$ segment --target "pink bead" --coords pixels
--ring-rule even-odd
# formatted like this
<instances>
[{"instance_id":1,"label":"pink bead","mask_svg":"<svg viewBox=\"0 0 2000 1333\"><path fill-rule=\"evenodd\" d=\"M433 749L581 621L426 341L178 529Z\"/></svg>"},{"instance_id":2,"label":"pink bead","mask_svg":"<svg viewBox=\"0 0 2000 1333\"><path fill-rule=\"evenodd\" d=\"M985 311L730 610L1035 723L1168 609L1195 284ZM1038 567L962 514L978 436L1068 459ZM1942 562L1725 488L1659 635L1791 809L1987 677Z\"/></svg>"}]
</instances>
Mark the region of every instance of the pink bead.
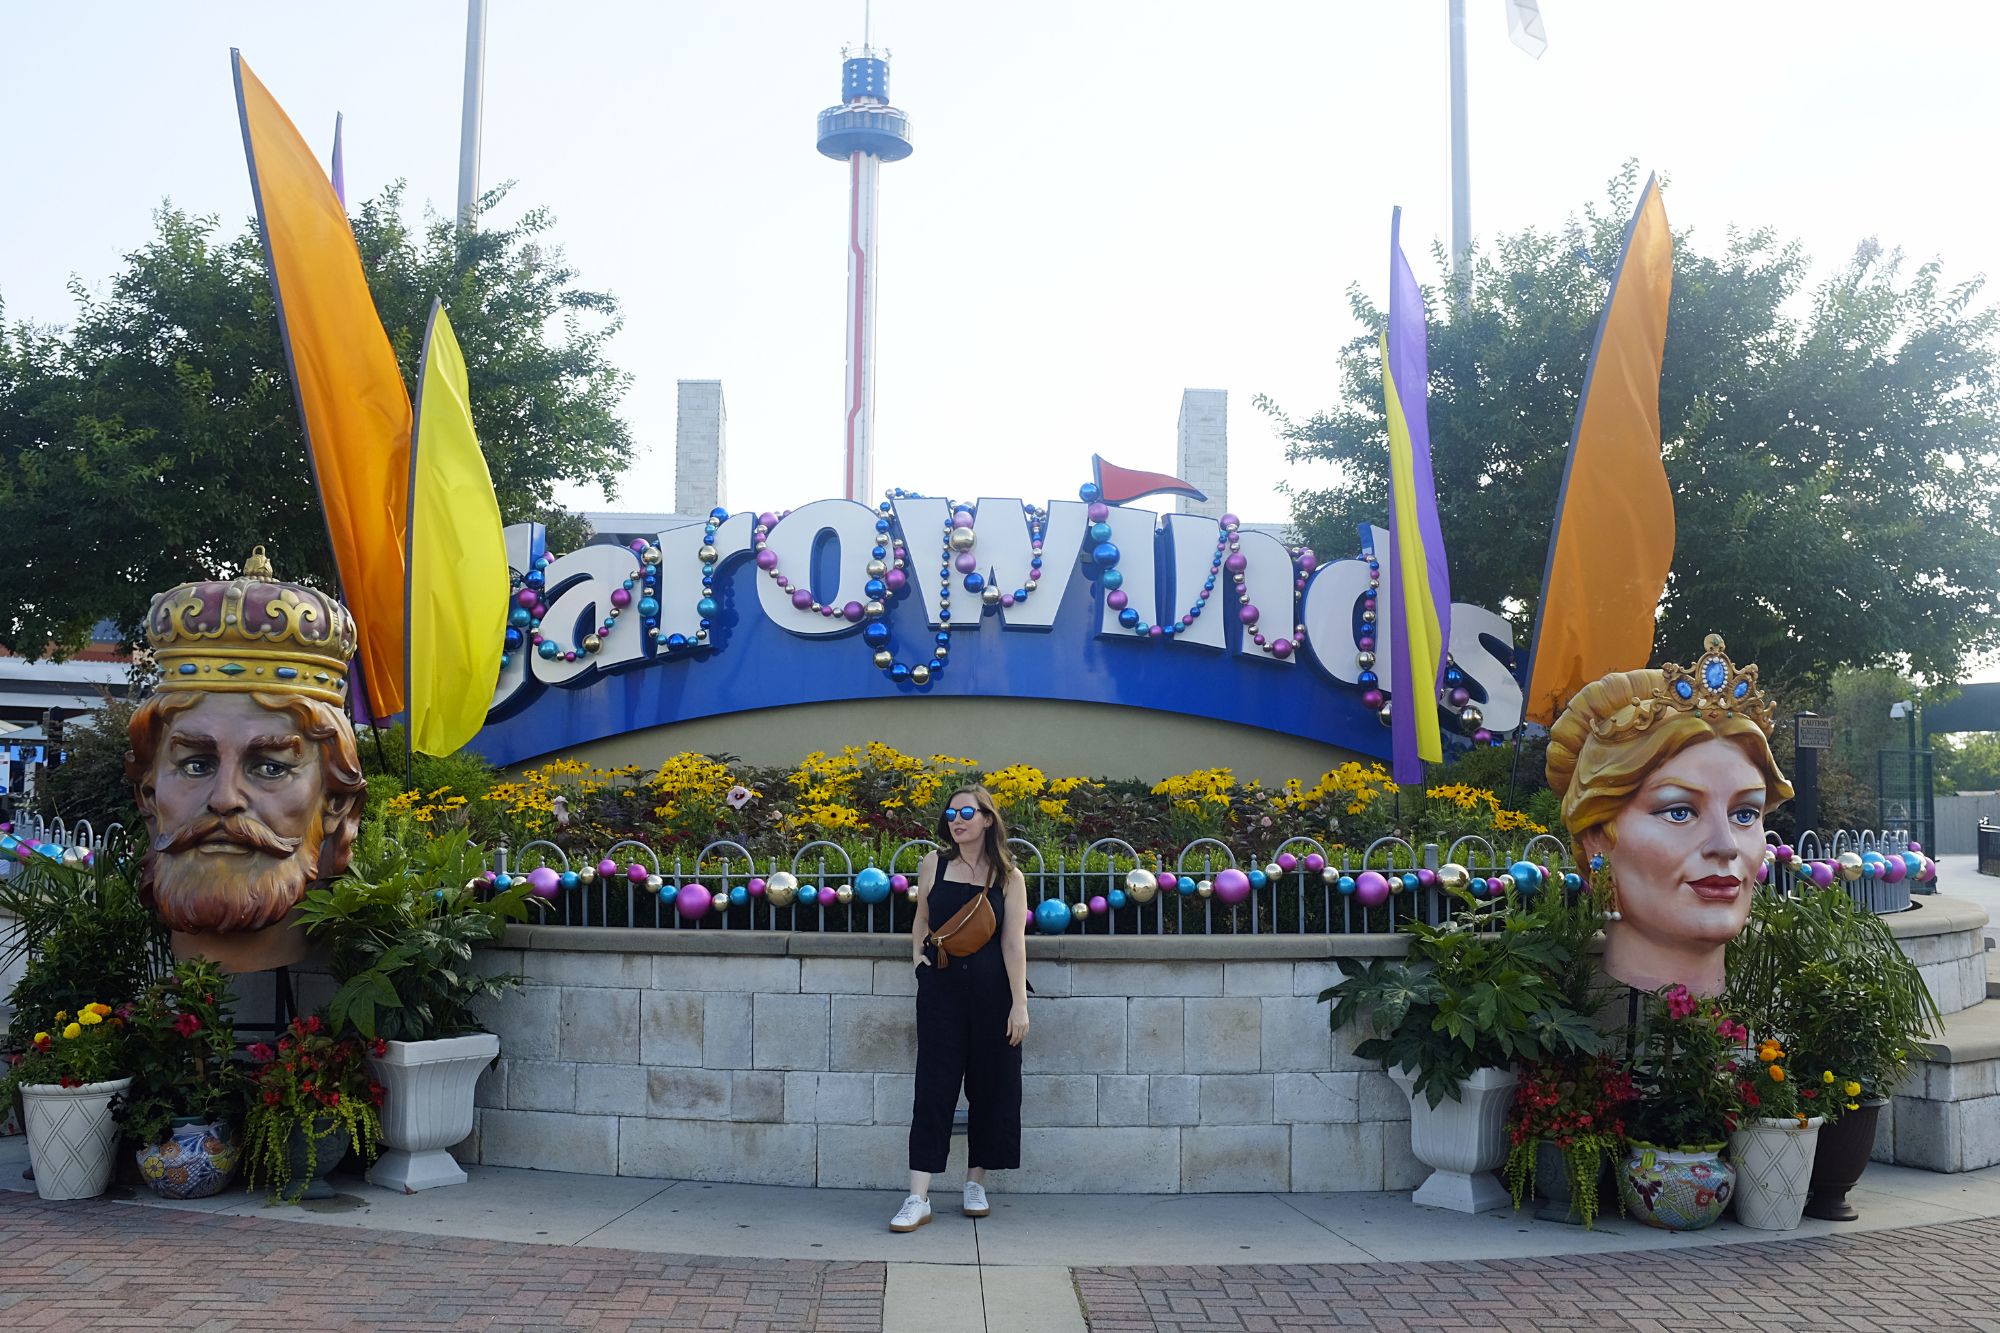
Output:
<instances>
[{"instance_id":1,"label":"pink bead","mask_svg":"<svg viewBox=\"0 0 2000 1333\"><path fill-rule=\"evenodd\" d=\"M636 862L630 864L626 871L627 879L636 883L643 882L648 878L649 872L644 865Z\"/></svg>"},{"instance_id":2,"label":"pink bead","mask_svg":"<svg viewBox=\"0 0 2000 1333\"><path fill-rule=\"evenodd\" d=\"M952 526L956 529L964 529L973 527L974 519L970 512L963 510L954 511Z\"/></svg>"},{"instance_id":3,"label":"pink bead","mask_svg":"<svg viewBox=\"0 0 2000 1333\"><path fill-rule=\"evenodd\" d=\"M1230 573L1242 573L1247 567L1247 558L1239 552L1233 552L1225 559L1224 566Z\"/></svg>"},{"instance_id":4,"label":"pink bead","mask_svg":"<svg viewBox=\"0 0 2000 1333\"><path fill-rule=\"evenodd\" d=\"M1108 518L1109 512L1108 506L1101 502L1093 502L1088 506L1087 515L1089 521L1094 523L1104 521Z\"/></svg>"},{"instance_id":5,"label":"pink bead","mask_svg":"<svg viewBox=\"0 0 2000 1333\"><path fill-rule=\"evenodd\" d=\"M1295 869L1299 863L1294 853L1284 852L1278 855L1276 859L1278 865L1284 870L1289 872Z\"/></svg>"},{"instance_id":6,"label":"pink bead","mask_svg":"<svg viewBox=\"0 0 2000 1333\"><path fill-rule=\"evenodd\" d=\"M766 547L757 552L755 560L759 568L767 571L775 569L779 563L777 553Z\"/></svg>"},{"instance_id":7,"label":"pink bead","mask_svg":"<svg viewBox=\"0 0 2000 1333\"><path fill-rule=\"evenodd\" d=\"M524 588L517 594L516 601L524 607L532 607L537 600L535 591L530 588Z\"/></svg>"},{"instance_id":8,"label":"pink bead","mask_svg":"<svg viewBox=\"0 0 2000 1333\"><path fill-rule=\"evenodd\" d=\"M1016 603L1016 599L1013 593L1009 592L1002 594L1000 599L1002 607L1013 607Z\"/></svg>"},{"instance_id":9,"label":"pink bead","mask_svg":"<svg viewBox=\"0 0 2000 1333\"><path fill-rule=\"evenodd\" d=\"M1157 625L1149 626L1147 633L1149 638L1158 639L1164 637L1164 632L1161 626Z\"/></svg>"},{"instance_id":10,"label":"pink bead","mask_svg":"<svg viewBox=\"0 0 2000 1333\"><path fill-rule=\"evenodd\" d=\"M1375 646L1375 640L1373 636L1364 634L1357 639L1357 648L1361 651L1373 651Z\"/></svg>"},{"instance_id":11,"label":"pink bead","mask_svg":"<svg viewBox=\"0 0 2000 1333\"><path fill-rule=\"evenodd\" d=\"M1108 593L1106 597L1107 606L1114 610L1121 610L1126 608L1129 600L1127 595L1121 588Z\"/></svg>"},{"instance_id":12,"label":"pink bead","mask_svg":"<svg viewBox=\"0 0 2000 1333\"><path fill-rule=\"evenodd\" d=\"M1376 907L1387 901L1390 893L1390 884L1388 879L1377 871L1368 870L1356 876L1355 897L1364 907Z\"/></svg>"},{"instance_id":13,"label":"pink bead","mask_svg":"<svg viewBox=\"0 0 2000 1333\"><path fill-rule=\"evenodd\" d=\"M791 602L794 607L801 610L810 610L813 601L811 593L806 589L800 588L793 591L791 595Z\"/></svg>"},{"instance_id":14,"label":"pink bead","mask_svg":"<svg viewBox=\"0 0 2000 1333\"><path fill-rule=\"evenodd\" d=\"M599 862L597 868L598 874L603 877L609 877L618 873L618 867L616 862L607 857Z\"/></svg>"},{"instance_id":15,"label":"pink bead","mask_svg":"<svg viewBox=\"0 0 2000 1333\"><path fill-rule=\"evenodd\" d=\"M765 879L761 877L753 877L746 884L746 889L751 897L763 897L767 885Z\"/></svg>"},{"instance_id":16,"label":"pink bead","mask_svg":"<svg viewBox=\"0 0 2000 1333\"><path fill-rule=\"evenodd\" d=\"M1315 554L1310 551L1306 551L1298 559L1297 564L1298 568L1309 573L1317 567L1317 560Z\"/></svg>"},{"instance_id":17,"label":"pink bead","mask_svg":"<svg viewBox=\"0 0 2000 1333\"><path fill-rule=\"evenodd\" d=\"M1260 618L1259 609L1253 604L1246 604L1239 608L1238 617L1243 624L1256 624Z\"/></svg>"},{"instance_id":18,"label":"pink bead","mask_svg":"<svg viewBox=\"0 0 2000 1333\"><path fill-rule=\"evenodd\" d=\"M891 569L885 577L885 582L891 591L898 592L902 591L907 584L907 577L904 571L900 569Z\"/></svg>"},{"instance_id":19,"label":"pink bead","mask_svg":"<svg viewBox=\"0 0 2000 1333\"><path fill-rule=\"evenodd\" d=\"M972 551L966 551L957 555L954 561L954 567L960 574L969 574L978 570L978 558Z\"/></svg>"},{"instance_id":20,"label":"pink bead","mask_svg":"<svg viewBox=\"0 0 2000 1333\"><path fill-rule=\"evenodd\" d=\"M899 873L890 877L890 884L893 891L902 892L909 888L909 881L907 876Z\"/></svg>"},{"instance_id":21,"label":"pink bead","mask_svg":"<svg viewBox=\"0 0 2000 1333\"><path fill-rule=\"evenodd\" d=\"M1385 701L1385 697L1380 690L1371 689L1364 692L1362 699L1365 706L1372 710L1379 709Z\"/></svg>"},{"instance_id":22,"label":"pink bead","mask_svg":"<svg viewBox=\"0 0 2000 1333\"><path fill-rule=\"evenodd\" d=\"M1160 890L1171 892L1178 888L1179 876L1171 872L1161 872L1157 877L1157 886Z\"/></svg>"},{"instance_id":23,"label":"pink bead","mask_svg":"<svg viewBox=\"0 0 2000 1333\"><path fill-rule=\"evenodd\" d=\"M1260 632L1252 634L1253 643L1258 646L1262 646L1266 643L1265 636Z\"/></svg>"},{"instance_id":24,"label":"pink bead","mask_svg":"<svg viewBox=\"0 0 2000 1333\"><path fill-rule=\"evenodd\" d=\"M1434 887L1436 882L1436 872L1426 868L1420 868L1417 872L1420 887L1425 888Z\"/></svg>"},{"instance_id":25,"label":"pink bead","mask_svg":"<svg viewBox=\"0 0 2000 1333\"><path fill-rule=\"evenodd\" d=\"M1270 651L1273 656L1281 660L1289 658L1294 650L1294 644L1289 640L1281 638L1274 641L1270 646Z\"/></svg>"},{"instance_id":26,"label":"pink bead","mask_svg":"<svg viewBox=\"0 0 2000 1333\"><path fill-rule=\"evenodd\" d=\"M1108 910L1108 900L1103 895L1094 895L1089 900L1088 906L1092 915L1104 915Z\"/></svg>"},{"instance_id":27,"label":"pink bead","mask_svg":"<svg viewBox=\"0 0 2000 1333\"><path fill-rule=\"evenodd\" d=\"M1324 869L1326 863L1324 857L1318 853L1310 853L1304 859L1305 868L1310 872L1316 873Z\"/></svg>"},{"instance_id":28,"label":"pink bead","mask_svg":"<svg viewBox=\"0 0 2000 1333\"><path fill-rule=\"evenodd\" d=\"M1042 576L1042 570L1038 568L1031 568L1028 575L1028 579L1031 584L1039 582Z\"/></svg>"}]
</instances>

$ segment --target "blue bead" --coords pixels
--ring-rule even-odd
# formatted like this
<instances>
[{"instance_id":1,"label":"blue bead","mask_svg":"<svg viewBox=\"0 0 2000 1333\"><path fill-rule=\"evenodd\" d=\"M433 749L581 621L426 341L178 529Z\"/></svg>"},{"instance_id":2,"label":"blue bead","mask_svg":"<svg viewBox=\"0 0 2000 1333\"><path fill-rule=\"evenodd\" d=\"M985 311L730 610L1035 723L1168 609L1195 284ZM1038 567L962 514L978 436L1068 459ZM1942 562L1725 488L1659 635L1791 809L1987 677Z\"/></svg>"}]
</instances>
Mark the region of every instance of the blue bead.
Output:
<instances>
[{"instance_id":1,"label":"blue bead","mask_svg":"<svg viewBox=\"0 0 2000 1333\"><path fill-rule=\"evenodd\" d=\"M195 675L198 669L196 665L192 663L184 663L178 669L180 674L187 675Z\"/></svg>"},{"instance_id":2,"label":"blue bead","mask_svg":"<svg viewBox=\"0 0 2000 1333\"><path fill-rule=\"evenodd\" d=\"M1540 887L1541 875L1540 868L1524 859L1509 865L1508 872L1514 879L1519 890L1524 893L1533 893Z\"/></svg>"},{"instance_id":3,"label":"blue bead","mask_svg":"<svg viewBox=\"0 0 2000 1333\"><path fill-rule=\"evenodd\" d=\"M890 531L891 524L887 518L878 518L875 522L875 530L880 533L886 533Z\"/></svg>"},{"instance_id":4,"label":"blue bead","mask_svg":"<svg viewBox=\"0 0 2000 1333\"><path fill-rule=\"evenodd\" d=\"M1039 555L1031 557L1031 567L1038 569L1043 567L1043 557Z\"/></svg>"},{"instance_id":5,"label":"blue bead","mask_svg":"<svg viewBox=\"0 0 2000 1333\"><path fill-rule=\"evenodd\" d=\"M731 906L736 907L742 907L748 903L749 897L747 887L742 884L731 887L728 895Z\"/></svg>"},{"instance_id":6,"label":"blue bead","mask_svg":"<svg viewBox=\"0 0 2000 1333\"><path fill-rule=\"evenodd\" d=\"M1254 869L1247 873L1252 889L1262 889L1268 884L1268 877L1263 870Z\"/></svg>"},{"instance_id":7,"label":"blue bead","mask_svg":"<svg viewBox=\"0 0 2000 1333\"><path fill-rule=\"evenodd\" d=\"M1204 590L1213 591L1215 584L1215 580L1212 576L1204 580Z\"/></svg>"},{"instance_id":8,"label":"blue bead","mask_svg":"<svg viewBox=\"0 0 2000 1333\"><path fill-rule=\"evenodd\" d=\"M509 628L505 634L505 647L509 650L518 649L524 639L520 630L515 628Z\"/></svg>"},{"instance_id":9,"label":"blue bead","mask_svg":"<svg viewBox=\"0 0 2000 1333\"><path fill-rule=\"evenodd\" d=\"M1350 895L1354 893L1356 888L1356 882L1353 876L1341 875L1335 886L1339 894Z\"/></svg>"},{"instance_id":10,"label":"blue bead","mask_svg":"<svg viewBox=\"0 0 2000 1333\"><path fill-rule=\"evenodd\" d=\"M671 650L678 650L686 648L690 642L684 634L674 633L669 635L666 641L667 647Z\"/></svg>"},{"instance_id":11,"label":"blue bead","mask_svg":"<svg viewBox=\"0 0 2000 1333\"><path fill-rule=\"evenodd\" d=\"M1398 892L1415 892L1420 886L1421 881L1415 873L1405 873L1398 882L1399 886Z\"/></svg>"},{"instance_id":12,"label":"blue bead","mask_svg":"<svg viewBox=\"0 0 2000 1333\"><path fill-rule=\"evenodd\" d=\"M1582 886L1582 879L1580 875L1574 872L1566 872L1563 877L1563 888L1569 892L1577 892Z\"/></svg>"},{"instance_id":13,"label":"blue bead","mask_svg":"<svg viewBox=\"0 0 2000 1333\"><path fill-rule=\"evenodd\" d=\"M885 597L888 591L886 583L879 579L870 579L864 585L864 593L870 600L879 600Z\"/></svg>"},{"instance_id":14,"label":"blue bead","mask_svg":"<svg viewBox=\"0 0 2000 1333\"><path fill-rule=\"evenodd\" d=\"M1370 671L1363 671L1358 676L1357 683L1364 688L1370 688L1375 686L1380 682L1377 673Z\"/></svg>"},{"instance_id":15,"label":"blue bead","mask_svg":"<svg viewBox=\"0 0 2000 1333\"><path fill-rule=\"evenodd\" d=\"M622 585L627 591L635 588L636 580L632 578L628 578L623 581Z\"/></svg>"},{"instance_id":16,"label":"blue bead","mask_svg":"<svg viewBox=\"0 0 2000 1333\"><path fill-rule=\"evenodd\" d=\"M949 623L951 619L950 611L942 608L938 616L939 623Z\"/></svg>"},{"instance_id":17,"label":"blue bead","mask_svg":"<svg viewBox=\"0 0 2000 1333\"><path fill-rule=\"evenodd\" d=\"M1086 504L1093 503L1099 500L1101 496L1100 488L1094 483L1087 482L1080 486L1078 493L1080 499Z\"/></svg>"},{"instance_id":18,"label":"blue bead","mask_svg":"<svg viewBox=\"0 0 2000 1333\"><path fill-rule=\"evenodd\" d=\"M643 597L638 604L638 610L642 616L655 616L659 613L660 607L658 600L652 597Z\"/></svg>"},{"instance_id":19,"label":"blue bead","mask_svg":"<svg viewBox=\"0 0 2000 1333\"><path fill-rule=\"evenodd\" d=\"M697 602L696 610L701 617L711 617L717 614L719 607L715 599L708 597L704 597Z\"/></svg>"},{"instance_id":20,"label":"blue bead","mask_svg":"<svg viewBox=\"0 0 2000 1333\"><path fill-rule=\"evenodd\" d=\"M950 642L950 634L946 632L938 632L935 636L935 642L940 646L949 646Z\"/></svg>"},{"instance_id":21,"label":"blue bead","mask_svg":"<svg viewBox=\"0 0 2000 1333\"><path fill-rule=\"evenodd\" d=\"M1107 589L1115 590L1121 587L1124 581L1123 573L1115 569L1110 569L1103 572L1100 577L1101 585Z\"/></svg>"},{"instance_id":22,"label":"blue bead","mask_svg":"<svg viewBox=\"0 0 2000 1333\"><path fill-rule=\"evenodd\" d=\"M1097 522L1090 525L1088 529L1088 539L1094 543L1102 543L1110 541L1112 534L1111 526L1104 522Z\"/></svg>"},{"instance_id":23,"label":"blue bead","mask_svg":"<svg viewBox=\"0 0 2000 1333\"><path fill-rule=\"evenodd\" d=\"M512 887L514 881L513 877L504 873L495 876L493 883L495 890L504 891Z\"/></svg>"},{"instance_id":24,"label":"blue bead","mask_svg":"<svg viewBox=\"0 0 2000 1333\"><path fill-rule=\"evenodd\" d=\"M544 660L554 660L559 654L559 650L555 642L551 640L545 640L538 647L537 651Z\"/></svg>"},{"instance_id":25,"label":"blue bead","mask_svg":"<svg viewBox=\"0 0 2000 1333\"><path fill-rule=\"evenodd\" d=\"M1125 907L1128 899L1125 890L1113 888L1107 896L1109 907L1113 910L1118 910Z\"/></svg>"},{"instance_id":26,"label":"blue bead","mask_svg":"<svg viewBox=\"0 0 2000 1333\"><path fill-rule=\"evenodd\" d=\"M966 575L964 579L964 586L968 592L978 593L982 591L985 586L985 579L983 575L975 571Z\"/></svg>"},{"instance_id":27,"label":"blue bead","mask_svg":"<svg viewBox=\"0 0 2000 1333\"><path fill-rule=\"evenodd\" d=\"M1128 629L1138 626L1140 619L1139 613L1135 608L1127 607L1119 612L1118 619L1120 624Z\"/></svg>"},{"instance_id":28,"label":"blue bead","mask_svg":"<svg viewBox=\"0 0 2000 1333\"><path fill-rule=\"evenodd\" d=\"M529 571L524 577L524 582L528 587L538 588L545 585L546 576L539 568Z\"/></svg>"},{"instance_id":29,"label":"blue bead","mask_svg":"<svg viewBox=\"0 0 2000 1333\"><path fill-rule=\"evenodd\" d=\"M1014 597L1017 602L1024 601L1029 597L1029 591L1025 588L1017 588L1014 592Z\"/></svg>"},{"instance_id":30,"label":"blue bead","mask_svg":"<svg viewBox=\"0 0 2000 1333\"><path fill-rule=\"evenodd\" d=\"M930 669L934 675L942 671L945 667L945 662L941 659L933 657L928 664Z\"/></svg>"},{"instance_id":31,"label":"blue bead","mask_svg":"<svg viewBox=\"0 0 2000 1333\"><path fill-rule=\"evenodd\" d=\"M531 614L526 607L517 606L509 614L510 625L521 628L527 627L532 619Z\"/></svg>"},{"instance_id":32,"label":"blue bead","mask_svg":"<svg viewBox=\"0 0 2000 1333\"><path fill-rule=\"evenodd\" d=\"M1114 566L1118 563L1120 552L1117 546L1107 540L1096 545L1092 552L1092 557L1096 563L1107 568Z\"/></svg>"},{"instance_id":33,"label":"blue bead","mask_svg":"<svg viewBox=\"0 0 2000 1333\"><path fill-rule=\"evenodd\" d=\"M1206 604L1198 602L1190 608L1189 614L1193 617L1198 618L1200 617Z\"/></svg>"},{"instance_id":34,"label":"blue bead","mask_svg":"<svg viewBox=\"0 0 2000 1333\"><path fill-rule=\"evenodd\" d=\"M907 665L900 663L895 663L889 670L890 679L899 684L908 682L910 678L910 670Z\"/></svg>"},{"instance_id":35,"label":"blue bead","mask_svg":"<svg viewBox=\"0 0 2000 1333\"><path fill-rule=\"evenodd\" d=\"M1747 695L1749 688L1748 683L1739 681L1732 692L1734 698L1741 699Z\"/></svg>"},{"instance_id":36,"label":"blue bead","mask_svg":"<svg viewBox=\"0 0 2000 1333\"><path fill-rule=\"evenodd\" d=\"M873 648L882 648L888 644L890 637L890 630L886 624L878 620L865 625L863 632L864 642Z\"/></svg>"}]
</instances>

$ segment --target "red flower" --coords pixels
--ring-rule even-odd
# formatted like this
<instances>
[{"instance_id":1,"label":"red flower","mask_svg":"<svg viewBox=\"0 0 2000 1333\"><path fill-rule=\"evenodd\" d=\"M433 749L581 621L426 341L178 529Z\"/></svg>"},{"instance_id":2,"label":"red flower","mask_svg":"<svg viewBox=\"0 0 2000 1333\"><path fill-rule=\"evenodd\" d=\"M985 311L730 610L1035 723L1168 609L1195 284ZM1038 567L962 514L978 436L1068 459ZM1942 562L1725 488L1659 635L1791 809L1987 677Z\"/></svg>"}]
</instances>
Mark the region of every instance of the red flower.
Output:
<instances>
[{"instance_id":1,"label":"red flower","mask_svg":"<svg viewBox=\"0 0 2000 1333\"><path fill-rule=\"evenodd\" d=\"M191 1038L200 1030L202 1025L197 1017L190 1013L182 1013L176 1020L174 1026L179 1035L184 1038Z\"/></svg>"},{"instance_id":2,"label":"red flower","mask_svg":"<svg viewBox=\"0 0 2000 1333\"><path fill-rule=\"evenodd\" d=\"M309 1034L316 1034L320 1032L323 1026L323 1022L318 1015L312 1015L303 1020L304 1031Z\"/></svg>"},{"instance_id":3,"label":"red flower","mask_svg":"<svg viewBox=\"0 0 2000 1333\"><path fill-rule=\"evenodd\" d=\"M260 1064L267 1064L276 1058L276 1052L266 1043L254 1043L247 1047L246 1053L253 1062Z\"/></svg>"},{"instance_id":4,"label":"red flower","mask_svg":"<svg viewBox=\"0 0 2000 1333\"><path fill-rule=\"evenodd\" d=\"M59 1078L59 1086L66 1088L82 1087L81 1081L68 1075L64 1075Z\"/></svg>"},{"instance_id":5,"label":"red flower","mask_svg":"<svg viewBox=\"0 0 2000 1333\"><path fill-rule=\"evenodd\" d=\"M386 1041L378 1037L374 1041L371 1048L371 1052L374 1056L381 1057L386 1054Z\"/></svg>"},{"instance_id":6,"label":"red flower","mask_svg":"<svg viewBox=\"0 0 2000 1333\"><path fill-rule=\"evenodd\" d=\"M275 1090L266 1090L263 1094L263 1100L266 1105L276 1105L280 1100L280 1094Z\"/></svg>"}]
</instances>

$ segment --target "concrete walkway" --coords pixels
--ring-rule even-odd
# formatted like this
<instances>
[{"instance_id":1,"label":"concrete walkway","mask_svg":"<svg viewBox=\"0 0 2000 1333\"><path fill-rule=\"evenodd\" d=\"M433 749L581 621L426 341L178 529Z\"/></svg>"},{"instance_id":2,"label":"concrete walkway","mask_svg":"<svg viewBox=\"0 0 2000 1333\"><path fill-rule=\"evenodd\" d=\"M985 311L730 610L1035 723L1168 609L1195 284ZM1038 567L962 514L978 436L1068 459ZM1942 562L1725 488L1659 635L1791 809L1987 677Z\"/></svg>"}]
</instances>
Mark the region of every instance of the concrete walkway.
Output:
<instances>
[{"instance_id":1,"label":"concrete walkway","mask_svg":"<svg viewBox=\"0 0 2000 1333\"><path fill-rule=\"evenodd\" d=\"M1656 1256L1708 1246L1800 1242L1860 1232L1946 1225L2000 1217L2000 1167L1953 1177L1874 1163L1853 1197L1864 1218L1848 1225L1809 1221L1798 1231L1777 1237L1726 1222L1698 1234L1659 1233L1611 1214L1588 1232L1509 1211L1470 1217L1414 1206L1405 1194L1009 1195L996 1183L991 1217L976 1222L957 1213L955 1196L938 1191L936 1220L909 1236L887 1233L886 1222L900 1200L889 1193L726 1185L473 1167L468 1184L407 1197L337 1176L338 1198L278 1209L241 1192L180 1204L119 1190L111 1203L88 1205L171 1233L173 1213L205 1213L240 1238L255 1235L299 1253L306 1231L350 1232L378 1255L397 1233L421 1247L452 1237L546 1255L552 1247L671 1257L675 1268L712 1263L739 1283L761 1263L773 1263L773 1281L804 1281L781 1261L805 1261L814 1272L846 1273L864 1285L873 1279L852 1265L883 1265L880 1317L883 1327L935 1330L1084 1329L1075 1270L1089 1270L1097 1290L1131 1294L1135 1274L1255 1266L1264 1269L1500 1260L1640 1252ZM24 1190L25 1140L0 1140L0 1189ZM703 1305L714 1327L785 1327L783 1320L727 1323ZM30 1209L35 1217L60 1218L69 1204ZM9 1320L0 1276L0 1325L29 1327ZM1134 1315L1127 1298L1120 1320Z\"/></svg>"}]
</instances>

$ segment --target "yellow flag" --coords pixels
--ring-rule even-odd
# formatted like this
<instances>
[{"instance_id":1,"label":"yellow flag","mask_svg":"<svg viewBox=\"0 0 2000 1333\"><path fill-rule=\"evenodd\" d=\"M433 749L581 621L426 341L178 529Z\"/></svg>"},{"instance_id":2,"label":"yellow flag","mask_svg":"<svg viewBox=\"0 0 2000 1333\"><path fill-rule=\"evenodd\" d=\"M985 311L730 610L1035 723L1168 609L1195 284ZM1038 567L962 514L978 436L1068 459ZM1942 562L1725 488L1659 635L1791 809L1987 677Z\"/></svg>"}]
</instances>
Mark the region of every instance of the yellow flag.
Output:
<instances>
[{"instance_id":1,"label":"yellow flag","mask_svg":"<svg viewBox=\"0 0 2000 1333\"><path fill-rule=\"evenodd\" d=\"M422 357L409 483L407 636L408 734L411 749L441 756L461 748L481 729L497 682L508 615L509 575L497 500L472 421L465 361L441 303L434 302Z\"/></svg>"},{"instance_id":2,"label":"yellow flag","mask_svg":"<svg viewBox=\"0 0 2000 1333\"><path fill-rule=\"evenodd\" d=\"M375 718L386 718L402 709L404 561L411 406L396 358L375 308L344 207L313 151L239 54L232 51L241 127L285 348L345 602L357 622L361 671Z\"/></svg>"}]
</instances>

